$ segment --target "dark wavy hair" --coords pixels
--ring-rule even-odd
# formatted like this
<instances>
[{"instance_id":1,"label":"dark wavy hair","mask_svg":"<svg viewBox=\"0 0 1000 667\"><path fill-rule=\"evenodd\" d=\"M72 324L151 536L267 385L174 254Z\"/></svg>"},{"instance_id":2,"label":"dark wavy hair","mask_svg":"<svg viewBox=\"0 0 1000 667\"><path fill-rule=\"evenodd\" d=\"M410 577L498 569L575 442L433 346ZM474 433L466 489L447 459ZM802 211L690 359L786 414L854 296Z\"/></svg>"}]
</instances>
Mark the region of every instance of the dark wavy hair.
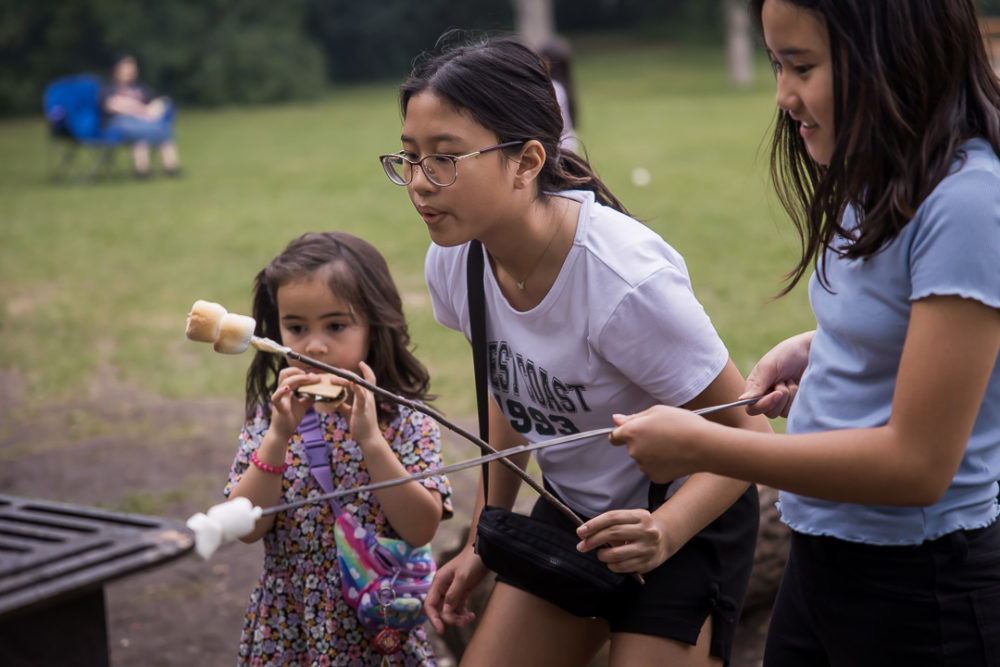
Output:
<instances>
[{"instance_id":1,"label":"dark wavy hair","mask_svg":"<svg viewBox=\"0 0 1000 667\"><path fill-rule=\"evenodd\" d=\"M799 264L786 275L787 284L780 294L786 294L818 262L820 283L829 288L819 257L842 234L841 217L848 205L857 210L859 226L841 255L854 259L871 257L897 236L929 194L948 173L962 143L973 137L984 137L1000 155L1000 84L985 53L973 0L783 0L815 13L828 30L833 72L835 146L829 166L819 166L809 156L796 124L785 110L778 110L771 151L771 175L778 197L795 224L802 242ZM762 32L761 13L765 0L750 0L750 11Z\"/></svg>"},{"instance_id":2,"label":"dark wavy hair","mask_svg":"<svg viewBox=\"0 0 1000 667\"><path fill-rule=\"evenodd\" d=\"M417 400L430 400L428 371L411 352L411 343L400 297L384 258L370 243L356 236L343 232L306 233L294 240L255 277L252 315L256 321L256 335L281 342L277 298L277 291L282 285L327 271L331 291L348 304L369 327L369 351L365 361L373 369L379 386L389 391ZM245 410L247 419L252 419L258 406L268 409L270 397L276 389L278 372L288 365L284 357L257 351L247 372ZM397 407L379 402L380 418L388 418Z\"/></svg>"},{"instance_id":3,"label":"dark wavy hair","mask_svg":"<svg viewBox=\"0 0 1000 667\"><path fill-rule=\"evenodd\" d=\"M537 140L544 146L546 160L538 177L539 195L569 189L592 190L598 202L627 213L624 206L598 177L586 159L574 152L559 147L563 126L562 116L547 69L537 54L513 37L494 37L446 47L436 55L426 53L419 57L409 77L400 87L400 108L405 120L408 102L414 95L428 90L470 115L476 122L498 135L498 143ZM518 147L503 150L508 156L513 155Z\"/></svg>"}]
</instances>

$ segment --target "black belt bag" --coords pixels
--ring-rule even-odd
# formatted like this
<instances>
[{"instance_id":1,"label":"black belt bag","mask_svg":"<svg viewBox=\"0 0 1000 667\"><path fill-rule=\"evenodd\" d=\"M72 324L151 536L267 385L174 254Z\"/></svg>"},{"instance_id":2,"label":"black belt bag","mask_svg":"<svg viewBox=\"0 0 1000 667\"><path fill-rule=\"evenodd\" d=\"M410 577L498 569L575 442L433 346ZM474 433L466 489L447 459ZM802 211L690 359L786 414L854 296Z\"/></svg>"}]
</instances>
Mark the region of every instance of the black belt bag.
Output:
<instances>
[{"instance_id":1,"label":"black belt bag","mask_svg":"<svg viewBox=\"0 0 1000 667\"><path fill-rule=\"evenodd\" d=\"M487 505L481 512L477 527L475 550L486 566L516 586L542 598L577 616L589 617L599 615L610 597L625 580L625 575L614 572L598 559L594 551L584 553L575 549L580 538L548 523L497 507Z\"/></svg>"}]
</instances>

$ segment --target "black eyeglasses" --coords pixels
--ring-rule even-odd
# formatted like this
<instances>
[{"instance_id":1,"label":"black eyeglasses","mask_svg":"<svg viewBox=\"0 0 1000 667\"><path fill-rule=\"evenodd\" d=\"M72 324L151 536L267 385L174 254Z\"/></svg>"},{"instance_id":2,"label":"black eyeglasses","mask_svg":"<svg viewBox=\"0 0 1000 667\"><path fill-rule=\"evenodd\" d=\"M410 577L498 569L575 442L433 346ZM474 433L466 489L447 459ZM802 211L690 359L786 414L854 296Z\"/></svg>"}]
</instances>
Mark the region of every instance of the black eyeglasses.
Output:
<instances>
[{"instance_id":1,"label":"black eyeglasses","mask_svg":"<svg viewBox=\"0 0 1000 667\"><path fill-rule=\"evenodd\" d=\"M523 140L502 143L485 149L461 155L433 154L425 156L417 162L404 157L403 152L379 156L380 161L390 181L398 185L405 186L411 182L415 171L415 167L419 166L429 181L438 187L447 187L453 184L457 178L457 165L458 161L492 151L525 143Z\"/></svg>"}]
</instances>

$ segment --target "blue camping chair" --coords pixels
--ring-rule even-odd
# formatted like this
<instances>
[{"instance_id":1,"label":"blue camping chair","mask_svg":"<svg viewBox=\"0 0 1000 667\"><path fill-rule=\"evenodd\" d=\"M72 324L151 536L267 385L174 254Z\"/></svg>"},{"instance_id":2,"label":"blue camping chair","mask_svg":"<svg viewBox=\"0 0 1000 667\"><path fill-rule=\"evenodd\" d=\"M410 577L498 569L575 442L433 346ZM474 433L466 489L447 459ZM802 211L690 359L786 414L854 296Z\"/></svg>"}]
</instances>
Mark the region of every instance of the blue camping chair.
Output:
<instances>
[{"instance_id":1,"label":"blue camping chair","mask_svg":"<svg viewBox=\"0 0 1000 667\"><path fill-rule=\"evenodd\" d=\"M59 78L48 85L43 92L43 109L54 143L62 145L62 153L53 172L53 177L66 176L73 173L77 155L82 150L93 154L91 164L77 173L78 180L91 180L100 174L109 172L114 168L115 149L125 143L120 134L102 127L99 105L100 79L90 73Z\"/></svg>"}]
</instances>

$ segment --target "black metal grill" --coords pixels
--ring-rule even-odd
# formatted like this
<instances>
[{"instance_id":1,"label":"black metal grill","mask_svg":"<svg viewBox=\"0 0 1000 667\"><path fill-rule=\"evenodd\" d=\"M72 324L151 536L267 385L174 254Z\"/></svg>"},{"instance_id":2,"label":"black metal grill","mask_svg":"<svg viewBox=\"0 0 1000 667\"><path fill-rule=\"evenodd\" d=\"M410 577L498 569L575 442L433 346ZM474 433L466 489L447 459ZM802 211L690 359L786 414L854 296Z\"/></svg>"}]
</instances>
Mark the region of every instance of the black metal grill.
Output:
<instances>
[{"instance_id":1,"label":"black metal grill","mask_svg":"<svg viewBox=\"0 0 1000 667\"><path fill-rule=\"evenodd\" d=\"M28 664L35 665L57 664L106 665L108 660L103 587L108 582L176 559L193 549L193 536L180 522L160 518L126 514L65 504L0 495L0 648L4 665ZM60 643L63 648L49 660L45 647ZM74 652L72 636L84 650Z\"/></svg>"}]
</instances>

